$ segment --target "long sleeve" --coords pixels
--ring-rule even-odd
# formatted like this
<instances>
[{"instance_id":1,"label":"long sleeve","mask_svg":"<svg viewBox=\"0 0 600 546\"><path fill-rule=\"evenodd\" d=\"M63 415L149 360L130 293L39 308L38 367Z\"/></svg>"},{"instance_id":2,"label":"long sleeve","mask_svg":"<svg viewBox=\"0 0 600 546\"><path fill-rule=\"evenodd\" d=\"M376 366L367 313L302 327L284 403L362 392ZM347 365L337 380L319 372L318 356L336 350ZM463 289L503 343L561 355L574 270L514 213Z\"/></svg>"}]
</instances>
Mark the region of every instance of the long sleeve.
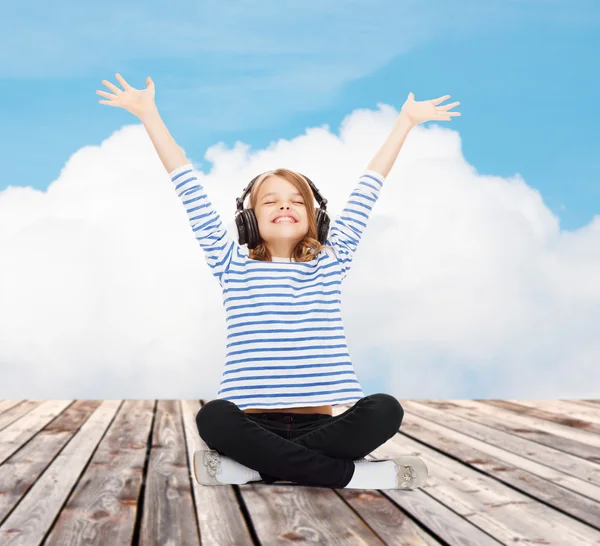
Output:
<instances>
[{"instance_id":1,"label":"long sleeve","mask_svg":"<svg viewBox=\"0 0 600 546\"><path fill-rule=\"evenodd\" d=\"M170 177L178 196L185 208L188 218L196 239L204 252L206 261L210 267L212 273L223 287L223 274L227 271L236 250L237 242L228 233L219 215L213 207L204 189L194 171L192 164L188 163L177 168L169 173Z\"/></svg>"},{"instance_id":2,"label":"long sleeve","mask_svg":"<svg viewBox=\"0 0 600 546\"><path fill-rule=\"evenodd\" d=\"M351 194L343 210L330 225L327 243L333 247L342 268L342 280L347 275L350 269L353 257L366 227L369 216L374 205L379 197L385 177L376 171L366 170L359 178L359 182Z\"/></svg>"}]
</instances>

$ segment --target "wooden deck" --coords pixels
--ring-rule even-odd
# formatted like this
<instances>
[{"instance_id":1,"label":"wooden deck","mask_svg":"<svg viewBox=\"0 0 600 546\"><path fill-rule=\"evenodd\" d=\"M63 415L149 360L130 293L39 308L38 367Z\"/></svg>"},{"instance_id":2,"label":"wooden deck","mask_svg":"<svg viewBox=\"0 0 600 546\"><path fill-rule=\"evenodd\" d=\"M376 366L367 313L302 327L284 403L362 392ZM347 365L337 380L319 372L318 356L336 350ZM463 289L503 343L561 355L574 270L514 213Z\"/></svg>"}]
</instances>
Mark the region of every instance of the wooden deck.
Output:
<instances>
[{"instance_id":1,"label":"wooden deck","mask_svg":"<svg viewBox=\"0 0 600 546\"><path fill-rule=\"evenodd\" d=\"M308 488L286 482L267 485L262 482L240 486L200 487L190 472L193 451L205 447L196 430L195 416L203 402L195 400L48 400L0 400L0 546L9 545L186 545L318 544L377 545L465 545L530 544L577 546L600 543L600 401L400 401L406 412L399 433L371 455L378 458L412 453L425 459L431 472L427 484L416 491ZM347 406L336 408L335 414L345 411Z\"/></svg>"}]
</instances>

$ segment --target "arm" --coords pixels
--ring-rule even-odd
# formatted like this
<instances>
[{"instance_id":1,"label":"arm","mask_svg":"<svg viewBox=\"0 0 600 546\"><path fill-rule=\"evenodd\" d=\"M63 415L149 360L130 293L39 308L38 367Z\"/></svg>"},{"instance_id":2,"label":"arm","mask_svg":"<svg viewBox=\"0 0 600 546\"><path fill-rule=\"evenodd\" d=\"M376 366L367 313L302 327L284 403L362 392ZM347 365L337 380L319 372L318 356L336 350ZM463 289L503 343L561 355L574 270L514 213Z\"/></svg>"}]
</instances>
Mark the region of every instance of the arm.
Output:
<instances>
[{"instance_id":1,"label":"arm","mask_svg":"<svg viewBox=\"0 0 600 546\"><path fill-rule=\"evenodd\" d=\"M439 120L450 120L461 113L448 111L461 102L456 102L442 106L438 105L451 96L447 95L426 101L414 101L414 94L410 92L404 104L391 132L382 146L369 164L366 171L362 174L356 187L342 212L332 224L328 241L334 249L342 268L342 279L346 276L368 220L372 208L379 197L383 182L393 166L408 134L413 127L426 121Z\"/></svg>"},{"instance_id":2,"label":"arm","mask_svg":"<svg viewBox=\"0 0 600 546\"><path fill-rule=\"evenodd\" d=\"M228 233L220 218L210 201L193 167L189 162L168 172L174 187L184 207L195 238L204 252L206 261L210 267L212 273L218 280L222 288L224 289L223 276L227 271L239 245Z\"/></svg>"},{"instance_id":3,"label":"arm","mask_svg":"<svg viewBox=\"0 0 600 546\"><path fill-rule=\"evenodd\" d=\"M368 165L367 169L378 172L384 178L386 178L394 164L408 134L414 125L402 111L396 121L391 132L380 149Z\"/></svg>"},{"instance_id":4,"label":"arm","mask_svg":"<svg viewBox=\"0 0 600 546\"><path fill-rule=\"evenodd\" d=\"M333 247L340 266L343 280L349 272L353 258L363 233L366 228L368 219L372 209L379 196L385 178L379 173L373 170L367 170L359 177L359 181L351 194L344 208L331 224L326 244Z\"/></svg>"},{"instance_id":5,"label":"arm","mask_svg":"<svg viewBox=\"0 0 600 546\"><path fill-rule=\"evenodd\" d=\"M351 194L341 214L335 219L330 228L329 243L334 249L342 270L342 279L346 277L350 269L353 258L363 234L367 226L367 222L373 207L379 197L383 183L392 167L407 136L413 124L406 115L401 113L388 137L381 148L370 162L367 168L359 178L359 182Z\"/></svg>"},{"instance_id":6,"label":"arm","mask_svg":"<svg viewBox=\"0 0 600 546\"><path fill-rule=\"evenodd\" d=\"M204 252L206 261L210 267L212 273L223 287L222 276L227 271L234 253L236 243L229 235L219 215L213 207L200 181L197 173L167 129L156 108L152 108L140 118L162 162L170 177L176 192L184 207L195 238Z\"/></svg>"},{"instance_id":7,"label":"arm","mask_svg":"<svg viewBox=\"0 0 600 546\"><path fill-rule=\"evenodd\" d=\"M172 136L163 121L156 107L152 107L138 117L143 124L166 171L169 173L178 167L189 163L185 155Z\"/></svg>"},{"instance_id":8,"label":"arm","mask_svg":"<svg viewBox=\"0 0 600 546\"><path fill-rule=\"evenodd\" d=\"M123 86L122 90L107 80L101 80L113 93L97 90L97 94L108 99L98 101L102 104L122 108L138 117L143 124L162 163L170 176L178 196L183 204L196 239L204 251L206 260L215 276L223 287L223 274L227 271L237 244L234 240L230 238L217 213L213 208L192 166L169 132L158 112L155 102L155 84L149 76L146 80L146 88L140 90L133 87L117 72L116 77Z\"/></svg>"},{"instance_id":9,"label":"arm","mask_svg":"<svg viewBox=\"0 0 600 546\"><path fill-rule=\"evenodd\" d=\"M443 106L438 106L451 96L446 95L433 99L422 101L415 101L411 91L402 107L392 131L379 151L367 168L379 173L386 178L394 164L407 135L414 126L427 121L438 121L442 120L451 121L452 117L461 116L460 112L450 112L451 109L461 103L457 101Z\"/></svg>"}]
</instances>

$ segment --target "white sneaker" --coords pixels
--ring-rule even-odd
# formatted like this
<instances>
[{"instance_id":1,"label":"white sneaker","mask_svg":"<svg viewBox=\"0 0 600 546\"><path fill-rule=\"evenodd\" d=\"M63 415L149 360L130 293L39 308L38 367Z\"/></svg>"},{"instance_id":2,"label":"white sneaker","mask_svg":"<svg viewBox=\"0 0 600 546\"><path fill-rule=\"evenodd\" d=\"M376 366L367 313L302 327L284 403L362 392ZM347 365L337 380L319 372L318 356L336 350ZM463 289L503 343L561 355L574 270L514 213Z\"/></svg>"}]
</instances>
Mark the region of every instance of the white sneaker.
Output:
<instances>
[{"instance_id":1,"label":"white sneaker","mask_svg":"<svg viewBox=\"0 0 600 546\"><path fill-rule=\"evenodd\" d=\"M373 459L377 461L393 460L396 468L396 488L411 490L421 487L426 481L428 477L428 469L425 463L420 457L406 455L388 459Z\"/></svg>"},{"instance_id":2,"label":"white sneaker","mask_svg":"<svg viewBox=\"0 0 600 546\"><path fill-rule=\"evenodd\" d=\"M216 479L216 475L220 468L221 463L220 454L216 451L205 449L195 451L193 459L194 474L197 481L202 485L226 485L228 484L223 484Z\"/></svg>"}]
</instances>

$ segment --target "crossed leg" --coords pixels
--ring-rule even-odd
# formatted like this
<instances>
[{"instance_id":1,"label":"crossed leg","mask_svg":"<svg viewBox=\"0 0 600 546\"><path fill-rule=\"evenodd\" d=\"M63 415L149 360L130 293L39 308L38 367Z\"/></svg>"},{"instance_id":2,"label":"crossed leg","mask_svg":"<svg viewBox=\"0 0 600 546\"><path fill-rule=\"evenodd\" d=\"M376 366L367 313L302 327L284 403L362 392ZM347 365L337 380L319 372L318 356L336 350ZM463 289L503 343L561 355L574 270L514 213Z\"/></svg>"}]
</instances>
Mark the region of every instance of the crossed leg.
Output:
<instances>
[{"instance_id":1,"label":"crossed leg","mask_svg":"<svg viewBox=\"0 0 600 546\"><path fill-rule=\"evenodd\" d=\"M306 485L329 487L344 487L350 480L354 471L353 460L363 457L392 437L398 431L404 412L396 399L384 393L378 393L363 398L342 414L324 422L320 427L290 440L283 438L252 420L232 402L222 399L212 400L203 406L196 416L196 421L200 435L208 446L259 472L266 483L273 483L276 479L297 482Z\"/></svg>"},{"instance_id":2,"label":"crossed leg","mask_svg":"<svg viewBox=\"0 0 600 546\"><path fill-rule=\"evenodd\" d=\"M397 399L385 393L376 393L365 397L358 401L350 408L344 412L324 422L320 427L295 437L291 441L329 456L344 459L356 460L364 457L383 444L398 432L403 418L403 410Z\"/></svg>"}]
</instances>

